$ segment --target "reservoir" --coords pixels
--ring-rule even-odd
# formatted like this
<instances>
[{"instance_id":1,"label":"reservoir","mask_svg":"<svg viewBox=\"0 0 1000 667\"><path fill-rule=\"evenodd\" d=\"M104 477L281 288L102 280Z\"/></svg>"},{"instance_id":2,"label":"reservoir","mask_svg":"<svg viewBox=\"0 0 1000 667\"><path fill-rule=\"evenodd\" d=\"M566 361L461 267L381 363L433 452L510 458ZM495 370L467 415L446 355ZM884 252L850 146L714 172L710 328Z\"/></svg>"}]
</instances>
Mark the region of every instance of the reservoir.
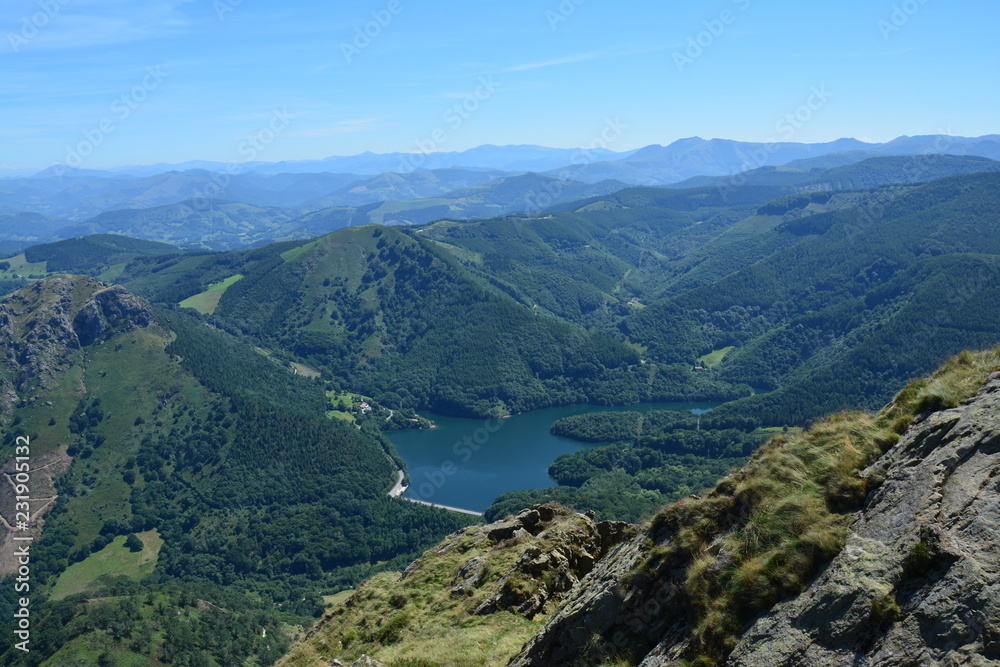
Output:
<instances>
[{"instance_id":1,"label":"reservoir","mask_svg":"<svg viewBox=\"0 0 1000 667\"><path fill-rule=\"evenodd\" d=\"M394 432L386 434L406 463L411 482L403 497L481 512L488 508L497 495L510 491L555 486L548 474L548 467L559 455L598 446L552 435L549 431L551 424L562 417L598 411L639 411L664 410L705 412L721 404L715 403L657 403L618 407L580 405L549 408L498 420L469 419L427 415L438 427L433 429Z\"/></svg>"}]
</instances>

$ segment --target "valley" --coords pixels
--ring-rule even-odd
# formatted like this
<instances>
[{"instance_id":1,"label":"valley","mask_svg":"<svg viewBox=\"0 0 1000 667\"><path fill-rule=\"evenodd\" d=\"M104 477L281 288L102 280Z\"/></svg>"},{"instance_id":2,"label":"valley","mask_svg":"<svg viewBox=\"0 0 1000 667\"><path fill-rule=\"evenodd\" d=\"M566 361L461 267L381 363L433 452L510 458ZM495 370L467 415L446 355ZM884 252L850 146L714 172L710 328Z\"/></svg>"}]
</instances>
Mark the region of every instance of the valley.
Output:
<instances>
[{"instance_id":1,"label":"valley","mask_svg":"<svg viewBox=\"0 0 1000 667\"><path fill-rule=\"evenodd\" d=\"M807 3L724 0L714 6L691 2L321 2L31 0L0 5L4 39L0 141L0 667L1000 667L1000 87L996 86L998 4L982 0Z\"/></svg>"},{"instance_id":2,"label":"valley","mask_svg":"<svg viewBox=\"0 0 1000 667\"><path fill-rule=\"evenodd\" d=\"M543 409L498 420L479 420L429 415L436 428L391 432L388 436L406 465L411 481L403 497L485 512L497 496L507 492L540 488L551 485L548 467L561 455L577 451L582 445L550 433L551 424L560 418L592 411L594 406L577 405ZM673 410L681 412L711 409L715 404L648 404L618 408L624 411Z\"/></svg>"},{"instance_id":3,"label":"valley","mask_svg":"<svg viewBox=\"0 0 1000 667\"><path fill-rule=\"evenodd\" d=\"M634 186L620 181L558 186L567 198L535 212L508 206L553 182L528 176L452 172L405 179L410 202L449 200L441 188L465 178L459 197L470 219L438 213L392 225L316 214L301 226L287 211L259 225L262 201L229 205L227 218L201 217L170 203L94 217L122 225L70 227L82 236L31 244L2 261L0 401L5 461L17 436L38 443L32 560L39 598L37 654L46 665L107 651L124 664L150 654L166 665L207 656L217 664L274 664L320 618L331 618L323 600L355 588L379 617L370 628L335 625L367 650L402 665L410 640L425 653L435 631L409 625L423 610L420 585L394 598L394 576L448 535L496 566L489 595L468 589L469 599L505 610L481 626L503 640L505 659L543 660L565 599L613 546L604 534L646 534L663 546L663 521L676 528L673 547L634 550L619 587L690 565L684 614L694 614L689 655L717 661L731 650L743 625L795 590L842 548L844 507L862 508L864 497L851 476L883 452L921 410L847 427L857 456L811 469L818 495L802 499L816 533L762 533L760 548L792 567L793 578L777 584L750 559L738 575L779 591L744 601L738 583L699 572L703 533L722 529L701 500L732 497L718 481L776 472L762 461L792 442L809 467L811 442L827 447L827 414L881 409L909 382L966 350L985 350L1000 340L996 303L1000 284L1000 162L969 156L831 156L815 163L751 170L732 188L711 173L675 187ZM571 578L557 579L534 551L504 552L508 540L555 545L571 524L590 537ZM479 533L533 507L553 512L544 527L495 539ZM919 390L926 410L958 405L934 380ZM993 357L977 356L967 393L979 389ZM467 606L449 601L450 622L463 625ZM800 563L787 540L816 546ZM717 610L707 589L739 601ZM0 554L10 553L13 531L4 526ZM761 491L762 523L773 500ZM728 635L710 631L718 613ZM427 581L457 577L434 570ZM12 499L0 494L4 517Z\"/></svg>"}]
</instances>

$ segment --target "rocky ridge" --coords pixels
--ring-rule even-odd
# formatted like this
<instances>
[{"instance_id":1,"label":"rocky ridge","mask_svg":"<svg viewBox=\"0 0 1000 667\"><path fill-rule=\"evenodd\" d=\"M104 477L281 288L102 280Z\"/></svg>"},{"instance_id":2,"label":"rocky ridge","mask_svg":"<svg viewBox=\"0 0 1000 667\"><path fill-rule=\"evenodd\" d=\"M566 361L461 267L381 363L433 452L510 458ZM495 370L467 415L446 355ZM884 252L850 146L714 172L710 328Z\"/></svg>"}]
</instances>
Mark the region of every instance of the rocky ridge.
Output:
<instances>
[{"instance_id":1,"label":"rocky ridge","mask_svg":"<svg viewBox=\"0 0 1000 667\"><path fill-rule=\"evenodd\" d=\"M807 590L752 625L730 658L730 664L748 667L755 665L991 665L1000 664L1000 407L1000 375L992 375L979 394L961 406L931 414L911 428L900 442L865 474L886 478L851 527L847 545Z\"/></svg>"},{"instance_id":2,"label":"rocky ridge","mask_svg":"<svg viewBox=\"0 0 1000 667\"><path fill-rule=\"evenodd\" d=\"M351 664L356 660L379 660L390 665L396 658L392 648L405 645L407 660L423 651L437 656L453 649L452 655L466 655L460 637L445 649L439 634L454 631L458 637L465 627L501 628L506 640L517 643L484 650L487 654L496 649L491 663L508 658L540 626L543 619L596 567L636 534L639 527L620 522L599 522L555 504L534 506L502 521L472 527L455 533L413 563L402 573L377 575L362 585L343 605L331 611L283 661L280 665ZM468 647L470 652L481 652L481 648Z\"/></svg>"},{"instance_id":3,"label":"rocky ridge","mask_svg":"<svg viewBox=\"0 0 1000 667\"><path fill-rule=\"evenodd\" d=\"M850 519L844 547L798 595L778 604L744 629L739 643L722 663L739 667L817 665L1000 665L1000 484L1000 373L993 373L977 394L951 409L923 411L905 431L900 441L858 476L873 490ZM655 570L642 571L642 563L656 543L669 545L677 535L651 530L607 558L569 594L558 612L509 664L518 667L550 665L600 665L612 655L629 655L625 662L645 667L688 664L698 653L692 638L692 609L684 591L686 568L668 560ZM627 650L656 643L642 655ZM720 664L716 661L699 659L698 664Z\"/></svg>"},{"instance_id":4,"label":"rocky ridge","mask_svg":"<svg viewBox=\"0 0 1000 667\"><path fill-rule=\"evenodd\" d=\"M63 276L35 282L0 301L0 352L5 370L0 396L0 409L8 413L32 387L49 391L57 386L57 376L67 366L69 353L104 341L112 334L152 326L155 322L149 303L118 286L110 286L87 276Z\"/></svg>"}]
</instances>

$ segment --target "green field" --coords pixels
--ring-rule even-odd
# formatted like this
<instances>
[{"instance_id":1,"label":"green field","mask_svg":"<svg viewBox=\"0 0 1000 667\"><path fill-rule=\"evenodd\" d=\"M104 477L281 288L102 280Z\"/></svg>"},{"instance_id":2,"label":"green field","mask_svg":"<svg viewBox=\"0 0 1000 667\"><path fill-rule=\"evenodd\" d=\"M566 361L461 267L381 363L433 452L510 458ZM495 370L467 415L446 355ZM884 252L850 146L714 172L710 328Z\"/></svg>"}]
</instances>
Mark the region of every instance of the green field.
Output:
<instances>
[{"instance_id":1,"label":"green field","mask_svg":"<svg viewBox=\"0 0 1000 667\"><path fill-rule=\"evenodd\" d=\"M716 350L699 358L699 362L704 366L708 368L713 368L719 365L723 360L735 347L732 346Z\"/></svg>"},{"instance_id":2,"label":"green field","mask_svg":"<svg viewBox=\"0 0 1000 667\"><path fill-rule=\"evenodd\" d=\"M291 365L295 373L295 374L310 378L317 378L321 377L321 373L312 367L300 363L292 362Z\"/></svg>"},{"instance_id":3,"label":"green field","mask_svg":"<svg viewBox=\"0 0 1000 667\"><path fill-rule=\"evenodd\" d=\"M4 259L0 261L9 264L9 268L0 272L0 279L7 280L13 280L19 275L24 278L41 278L47 276L47 262L32 263L28 262L24 254L22 254Z\"/></svg>"},{"instance_id":4,"label":"green field","mask_svg":"<svg viewBox=\"0 0 1000 667\"><path fill-rule=\"evenodd\" d=\"M237 274L217 283L211 284L206 291L188 298L178 304L185 308L191 308L204 315L210 315L214 313L223 295L228 288L244 277L242 274Z\"/></svg>"},{"instance_id":5,"label":"green field","mask_svg":"<svg viewBox=\"0 0 1000 667\"><path fill-rule=\"evenodd\" d=\"M126 536L118 536L106 547L81 562L73 564L64 571L53 588L51 598L56 601L71 595L87 591L103 577L126 576L133 580L138 581L151 574L155 568L159 552L163 542L156 530L136 534L145 545L142 551L134 553L124 546Z\"/></svg>"}]
</instances>

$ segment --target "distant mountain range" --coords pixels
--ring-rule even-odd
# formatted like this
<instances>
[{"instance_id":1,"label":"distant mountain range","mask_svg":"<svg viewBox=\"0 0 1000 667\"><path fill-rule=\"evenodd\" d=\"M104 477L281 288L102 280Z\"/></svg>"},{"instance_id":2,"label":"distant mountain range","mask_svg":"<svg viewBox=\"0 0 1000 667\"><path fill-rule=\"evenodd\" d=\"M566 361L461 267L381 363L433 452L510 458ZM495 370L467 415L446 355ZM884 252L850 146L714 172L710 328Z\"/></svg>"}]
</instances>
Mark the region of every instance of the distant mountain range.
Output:
<instances>
[{"instance_id":1,"label":"distant mountain range","mask_svg":"<svg viewBox=\"0 0 1000 667\"><path fill-rule=\"evenodd\" d=\"M1000 159L1000 135L969 138L935 135L918 137L901 137L885 144L872 144L853 139L840 139L832 142L816 144L788 143L752 143L719 139L705 140L697 137L677 141L665 147L656 145L646 147L623 159L576 165L558 170L559 177L589 182L614 179L636 184L653 185L673 184L695 176L726 176L766 166L778 166L802 160L826 159L814 166L841 166L877 156L898 155L946 154Z\"/></svg>"},{"instance_id":2,"label":"distant mountain range","mask_svg":"<svg viewBox=\"0 0 1000 667\"><path fill-rule=\"evenodd\" d=\"M535 173L513 173L447 169L361 178L340 174L239 174L220 184L217 174L201 170L168 173L141 179L76 179L61 192L51 192L55 177L29 179L42 187L17 193L43 212L5 212L0 208L0 243L14 242L8 252L19 252L27 245L96 234L117 234L205 250L235 250L281 240L306 239L345 227L364 224L421 225L443 219L462 220L619 206L614 193L624 193L624 200L656 201L672 210L725 208L757 191L768 200L783 194L865 189L893 183L916 183L954 175L999 171L1000 162L984 158L942 155L877 157L828 169L813 165L841 163L831 155L797 161L785 166L766 166L734 176L698 176L667 187L636 188L618 179L589 183ZM288 204L330 187L337 189L299 204ZM869 154L855 151L853 157Z\"/></svg>"},{"instance_id":3,"label":"distant mountain range","mask_svg":"<svg viewBox=\"0 0 1000 667\"><path fill-rule=\"evenodd\" d=\"M164 163L124 166L103 171L83 170L87 176L122 176L145 177L169 171L185 171L195 169L225 173L246 173L251 171L263 174L296 173L348 172L359 175L376 175L388 172L406 173L411 171L456 168L513 171L543 171L557 168L580 158L581 149L552 148L532 145L513 145L505 146L484 145L464 151L422 153L416 152L397 152L381 154L369 152L351 156L332 156L324 159L271 162L254 162L232 163L196 160L179 163ZM613 160L627 157L636 151L615 152L607 149L596 148L586 152L590 159ZM56 165L57 171L74 172L78 170ZM48 169L40 175L53 175Z\"/></svg>"},{"instance_id":4,"label":"distant mountain range","mask_svg":"<svg viewBox=\"0 0 1000 667\"><path fill-rule=\"evenodd\" d=\"M142 178L167 172L199 170L220 173L296 174L311 173L341 173L363 176L454 168L514 172L569 170L557 177L589 181L613 178L634 184L666 184L699 175L728 175L764 166L782 165L798 160L837 154L830 163L816 166L835 166L883 155L911 155L929 153L981 156L1000 159L1000 134L972 138L943 135L919 136L902 136L887 143L870 143L851 138L812 144L788 142L757 143L720 139L684 138L665 146L655 144L636 150L617 152L606 149L566 149L527 145L485 145L464 151L423 153L399 152L380 154L369 152L351 156L334 156L318 160L230 163L214 161L194 161L125 166L104 170L81 170L58 165L34 174L37 179L61 176L99 178L122 177ZM26 177L31 170L2 169L0 177Z\"/></svg>"},{"instance_id":5,"label":"distant mountain range","mask_svg":"<svg viewBox=\"0 0 1000 667\"><path fill-rule=\"evenodd\" d=\"M636 185L682 188L711 186L730 190L738 185L795 186L797 191L863 189L888 182L915 183L954 174L994 170L990 160L1000 159L1000 135L973 138L942 136L904 137L880 145L847 138L821 144L783 143L769 144L692 138L624 153L554 149L532 146L485 146L462 152L427 154L414 164L415 154L368 154L315 161L243 164L240 173L228 174L226 164L203 162L125 168L109 172L52 167L30 177L0 179L0 243L39 243L95 233L125 234L185 246L217 250L236 249L276 240L306 238L356 224L424 224L441 218L466 219L536 212L578 200L603 196ZM942 155L954 156L951 160L929 160Z\"/></svg>"}]
</instances>

